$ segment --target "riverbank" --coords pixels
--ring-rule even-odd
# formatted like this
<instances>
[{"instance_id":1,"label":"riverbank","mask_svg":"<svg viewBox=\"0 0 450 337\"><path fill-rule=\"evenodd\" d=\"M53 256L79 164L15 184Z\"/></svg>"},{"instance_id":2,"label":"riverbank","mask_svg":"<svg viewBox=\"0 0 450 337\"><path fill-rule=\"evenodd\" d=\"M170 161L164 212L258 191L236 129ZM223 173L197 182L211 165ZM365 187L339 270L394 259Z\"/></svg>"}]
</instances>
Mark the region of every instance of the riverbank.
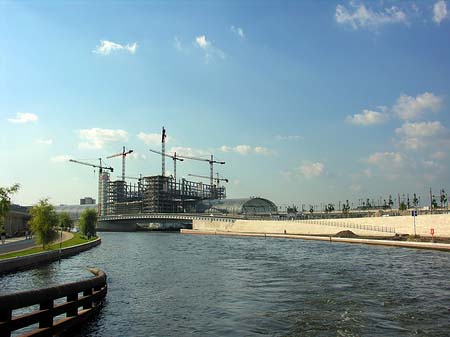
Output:
<instances>
[{"instance_id":1,"label":"riverbank","mask_svg":"<svg viewBox=\"0 0 450 337\"><path fill-rule=\"evenodd\" d=\"M329 236L302 235L294 234L261 233L255 233L212 231L189 230L184 229L180 231L182 234L201 235L216 235L231 236L250 237L281 238L294 239L311 240L324 241L332 243L343 243L362 244L386 246L435 250L446 251L450 251L450 244L446 243L423 242L415 241L403 241L371 238L348 238Z\"/></svg>"},{"instance_id":2,"label":"riverbank","mask_svg":"<svg viewBox=\"0 0 450 337\"><path fill-rule=\"evenodd\" d=\"M36 267L37 265L51 262L71 256L90 249L100 244L102 239L99 237L92 240L78 244L74 241L70 242L72 239L65 242L60 251L59 244L52 245L50 250L27 254L27 255L4 258L0 260L0 274L4 273L13 272L19 270L23 270Z\"/></svg>"}]
</instances>

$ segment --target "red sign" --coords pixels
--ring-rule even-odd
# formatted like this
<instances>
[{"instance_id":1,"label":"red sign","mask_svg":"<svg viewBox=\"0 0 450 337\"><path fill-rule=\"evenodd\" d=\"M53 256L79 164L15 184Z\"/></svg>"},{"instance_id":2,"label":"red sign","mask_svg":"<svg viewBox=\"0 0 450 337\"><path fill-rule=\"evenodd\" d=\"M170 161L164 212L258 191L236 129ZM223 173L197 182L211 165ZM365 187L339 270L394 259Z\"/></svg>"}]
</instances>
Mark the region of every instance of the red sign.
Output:
<instances>
[{"instance_id":1,"label":"red sign","mask_svg":"<svg viewBox=\"0 0 450 337\"><path fill-rule=\"evenodd\" d=\"M433 237L434 235L434 228L431 228L430 231L430 233Z\"/></svg>"}]
</instances>

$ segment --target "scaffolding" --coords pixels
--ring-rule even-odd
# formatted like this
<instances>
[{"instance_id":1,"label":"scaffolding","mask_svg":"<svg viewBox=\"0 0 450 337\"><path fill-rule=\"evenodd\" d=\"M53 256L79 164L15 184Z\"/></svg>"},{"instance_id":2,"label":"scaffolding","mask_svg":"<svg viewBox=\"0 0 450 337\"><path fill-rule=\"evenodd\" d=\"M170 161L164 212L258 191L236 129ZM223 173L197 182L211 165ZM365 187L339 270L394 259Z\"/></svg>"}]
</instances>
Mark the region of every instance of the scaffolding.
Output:
<instances>
[{"instance_id":1,"label":"scaffolding","mask_svg":"<svg viewBox=\"0 0 450 337\"><path fill-rule=\"evenodd\" d=\"M108 185L105 206L105 215L137 214L142 213L172 213L195 212L196 204L201 200L209 199L213 200L226 198L226 192L225 187L190 181L183 179L177 182L173 177L159 175L155 176L144 177L138 180L137 184L127 184L124 180L110 181Z\"/></svg>"}]
</instances>

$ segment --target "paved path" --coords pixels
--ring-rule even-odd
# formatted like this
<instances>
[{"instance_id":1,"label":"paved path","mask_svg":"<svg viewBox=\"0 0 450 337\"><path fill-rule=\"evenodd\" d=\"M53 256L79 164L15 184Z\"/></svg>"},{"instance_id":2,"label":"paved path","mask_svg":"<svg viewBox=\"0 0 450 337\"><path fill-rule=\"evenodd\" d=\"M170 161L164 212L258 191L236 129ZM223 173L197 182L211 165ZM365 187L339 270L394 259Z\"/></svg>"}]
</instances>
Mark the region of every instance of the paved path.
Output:
<instances>
[{"instance_id":1,"label":"paved path","mask_svg":"<svg viewBox=\"0 0 450 337\"><path fill-rule=\"evenodd\" d=\"M37 246L34 236L33 239L25 239L25 235L21 237L17 237L6 239L4 244L3 245L0 241L0 254L10 253L13 252L30 248L36 246ZM62 241L66 241L72 238L74 234L67 232L63 232L63 234ZM59 243L59 240L55 241Z\"/></svg>"}]
</instances>

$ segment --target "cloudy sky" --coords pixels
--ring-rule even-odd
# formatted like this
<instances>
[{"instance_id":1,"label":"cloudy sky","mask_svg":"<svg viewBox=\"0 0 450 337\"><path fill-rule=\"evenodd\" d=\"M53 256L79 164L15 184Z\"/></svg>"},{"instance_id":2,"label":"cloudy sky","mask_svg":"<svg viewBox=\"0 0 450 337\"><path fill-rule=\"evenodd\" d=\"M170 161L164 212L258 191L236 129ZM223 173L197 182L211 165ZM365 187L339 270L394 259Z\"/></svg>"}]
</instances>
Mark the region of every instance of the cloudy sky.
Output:
<instances>
[{"instance_id":1,"label":"cloudy sky","mask_svg":"<svg viewBox=\"0 0 450 337\"><path fill-rule=\"evenodd\" d=\"M281 204L304 204L385 197L389 194L418 192L425 201L428 189L450 188L450 1L229 1L209 2L129 2L44 1L0 2L0 187L18 182L23 186L13 201L30 205L47 196L54 203L76 203L83 196L97 197L97 173L91 168L66 162L70 158L92 162L120 151L123 145L135 152L127 158L127 176L154 175L161 172L161 158L147 149L160 150L160 132L163 125L167 128L167 148L169 152L205 157L211 154L227 163L216 168L228 180L228 197L263 196ZM209 175L209 165L202 162L187 161L177 164L178 178L190 174ZM121 159L113 158L106 161L116 169L113 178L121 173ZM172 161L166 160L167 170L173 171Z\"/></svg>"}]
</instances>

